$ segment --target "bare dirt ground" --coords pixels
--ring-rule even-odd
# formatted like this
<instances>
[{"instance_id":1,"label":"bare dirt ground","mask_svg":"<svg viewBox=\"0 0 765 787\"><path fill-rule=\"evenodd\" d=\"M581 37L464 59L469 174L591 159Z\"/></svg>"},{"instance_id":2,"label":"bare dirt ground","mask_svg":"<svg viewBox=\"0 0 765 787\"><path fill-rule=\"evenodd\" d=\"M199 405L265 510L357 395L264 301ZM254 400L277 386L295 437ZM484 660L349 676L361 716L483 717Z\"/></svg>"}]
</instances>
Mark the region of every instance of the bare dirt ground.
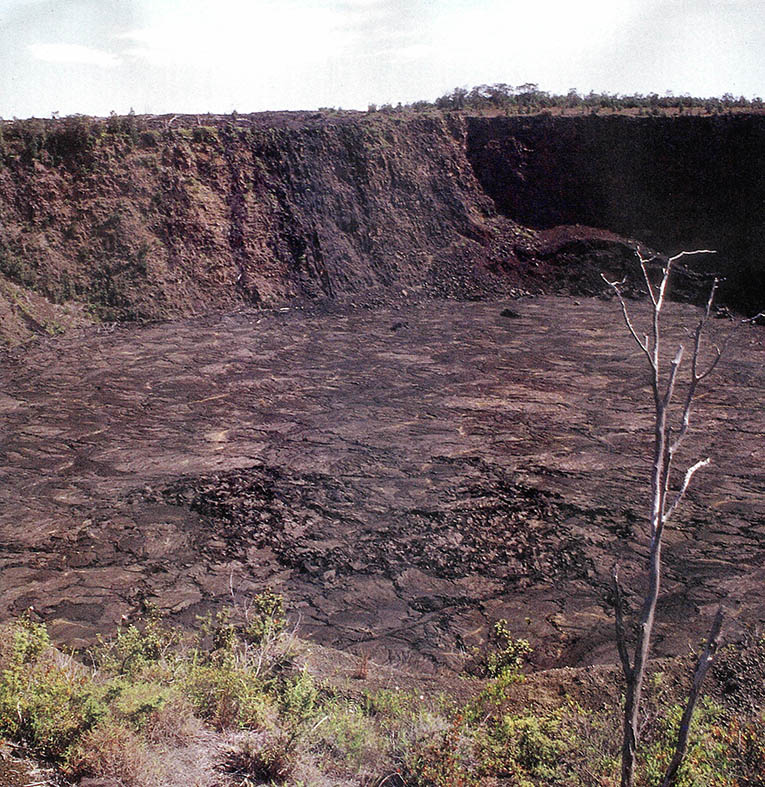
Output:
<instances>
[{"instance_id":1,"label":"bare dirt ground","mask_svg":"<svg viewBox=\"0 0 765 787\"><path fill-rule=\"evenodd\" d=\"M643 531L651 423L645 371L611 301L545 297L511 302L436 302L408 307L328 313L250 311L138 328L85 331L0 354L0 615L9 616L34 605L57 641L83 646L149 599L188 623L216 604L271 586L285 593L303 636L398 665L429 669L459 665L459 652L483 641L492 622L504 616L515 634L533 640L539 667L615 661L608 596L609 568L619 559L626 584L638 591L645 553ZM717 373L701 394L686 460L710 454L714 464L700 475L668 539L657 653L674 656L702 635L718 600L731 612L730 631L765 620L765 419L762 408L765 373L765 330L743 325L731 342ZM674 332L697 313L690 306L672 305L667 318ZM734 324L720 320L711 325L717 335L729 333Z\"/></svg>"}]
</instances>

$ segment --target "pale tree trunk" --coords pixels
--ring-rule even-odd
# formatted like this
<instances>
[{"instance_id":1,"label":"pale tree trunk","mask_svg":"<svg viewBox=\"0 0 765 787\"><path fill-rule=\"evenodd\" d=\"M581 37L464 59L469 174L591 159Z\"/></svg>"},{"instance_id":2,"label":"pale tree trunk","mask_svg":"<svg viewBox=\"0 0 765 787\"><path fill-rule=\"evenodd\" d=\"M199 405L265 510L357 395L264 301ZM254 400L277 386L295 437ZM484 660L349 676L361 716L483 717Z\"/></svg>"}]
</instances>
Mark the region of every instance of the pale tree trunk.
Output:
<instances>
[{"instance_id":1,"label":"pale tree trunk","mask_svg":"<svg viewBox=\"0 0 765 787\"><path fill-rule=\"evenodd\" d=\"M660 591L662 559L662 539L665 525L681 502L695 473L709 463L709 459L698 461L687 470L679 489L668 506L668 499L673 459L689 428L692 405L698 383L711 373L721 356L720 348L714 347L714 359L703 373L699 372L702 333L709 318L717 283L713 284L705 309L692 335L693 345L690 374L679 426L675 429L671 426L669 408L674 396L684 352L682 344L677 350L664 380L662 375L661 316L673 263L687 254L711 253L708 249L691 252L683 252L670 258L662 271L662 277L658 286L652 284L647 265L652 261L637 253L652 306L651 330L641 338L635 329L620 288L623 282L612 282L602 277L618 297L626 327L649 362L654 403L654 444L651 474L650 527L650 553L648 569L648 588L643 602L632 663L630 659L624 624L623 596L616 567L613 576L616 616L617 647L625 678L626 690L623 723L621 787L634 787L636 753L639 742L639 719L643 687L650 650L656 607ZM691 692L681 726L674 757L661 787L669 787L673 784L685 753L690 722L704 677L714 657L722 621L722 612L718 611L708 642L697 667Z\"/></svg>"}]
</instances>

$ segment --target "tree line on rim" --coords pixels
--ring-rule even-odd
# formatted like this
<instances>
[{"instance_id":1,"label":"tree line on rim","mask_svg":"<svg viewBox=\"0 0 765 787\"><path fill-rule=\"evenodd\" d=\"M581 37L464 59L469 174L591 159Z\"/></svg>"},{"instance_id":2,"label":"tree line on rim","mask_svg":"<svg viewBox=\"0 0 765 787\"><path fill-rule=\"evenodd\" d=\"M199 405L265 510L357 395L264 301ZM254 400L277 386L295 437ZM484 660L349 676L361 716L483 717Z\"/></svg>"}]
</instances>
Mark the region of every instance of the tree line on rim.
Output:
<instances>
[{"instance_id":1,"label":"tree line on rim","mask_svg":"<svg viewBox=\"0 0 765 787\"><path fill-rule=\"evenodd\" d=\"M542 90L536 83L527 83L517 86L501 83L497 84L475 86L471 88L457 87L432 101L419 101L403 106L399 104L395 109L427 110L432 108L455 111L467 110L482 111L499 110L510 114L555 109L594 111L605 109L616 111L639 110L650 112L659 112L668 110L705 112L709 114L738 110L762 110L764 106L762 97L747 98L727 92L720 97L698 97L687 94L675 95L669 90L663 96L653 92L646 94L639 93L625 94L591 91L583 95L574 87L564 94L557 94ZM378 107L383 111L394 109L389 103ZM377 105L369 104L370 112L378 109Z\"/></svg>"}]
</instances>

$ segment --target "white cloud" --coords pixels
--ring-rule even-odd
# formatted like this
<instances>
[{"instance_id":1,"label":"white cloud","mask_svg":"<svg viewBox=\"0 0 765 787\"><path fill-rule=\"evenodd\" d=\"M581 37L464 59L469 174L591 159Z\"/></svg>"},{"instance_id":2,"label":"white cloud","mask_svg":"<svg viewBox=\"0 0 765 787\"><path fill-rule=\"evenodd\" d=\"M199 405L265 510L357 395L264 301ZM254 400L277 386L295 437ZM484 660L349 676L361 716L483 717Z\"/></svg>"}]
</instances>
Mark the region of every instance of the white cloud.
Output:
<instances>
[{"instance_id":1,"label":"white cloud","mask_svg":"<svg viewBox=\"0 0 765 787\"><path fill-rule=\"evenodd\" d=\"M189 65L210 67L219 70L228 66L251 67L256 62L260 67L278 63L282 68L286 60L293 67L326 57L327 52L339 54L349 43L340 28L341 17L333 9L309 5L298 6L287 3L265 2L256 5L229 0L213 7L205 3L190 2L184 16L164 15L159 7L147 27L122 33L117 37L130 45L125 53L158 66Z\"/></svg>"},{"instance_id":2,"label":"white cloud","mask_svg":"<svg viewBox=\"0 0 765 787\"><path fill-rule=\"evenodd\" d=\"M533 3L508 3L503 0L491 0L476 5L451 10L436 17L435 32L445 51L467 51L480 57L515 51L534 53L594 47L631 19L634 4L626 0L613 0L606 4L599 0L579 0L575 3L561 3L556 0L537 0Z\"/></svg>"},{"instance_id":3,"label":"white cloud","mask_svg":"<svg viewBox=\"0 0 765 787\"><path fill-rule=\"evenodd\" d=\"M59 43L37 43L28 45L28 49L34 58L47 62L58 63L92 65L102 67L112 67L120 64L120 59L114 54L101 50L75 44Z\"/></svg>"}]
</instances>

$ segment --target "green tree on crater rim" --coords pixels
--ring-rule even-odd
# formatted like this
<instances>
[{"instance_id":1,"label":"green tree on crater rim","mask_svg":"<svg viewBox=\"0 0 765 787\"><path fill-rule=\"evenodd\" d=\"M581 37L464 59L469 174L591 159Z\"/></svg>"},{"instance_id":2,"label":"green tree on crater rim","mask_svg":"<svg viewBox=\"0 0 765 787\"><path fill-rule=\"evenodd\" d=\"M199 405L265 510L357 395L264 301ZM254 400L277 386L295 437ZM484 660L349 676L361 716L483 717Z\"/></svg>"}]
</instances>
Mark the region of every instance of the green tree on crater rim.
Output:
<instances>
[{"instance_id":1,"label":"green tree on crater rim","mask_svg":"<svg viewBox=\"0 0 765 787\"><path fill-rule=\"evenodd\" d=\"M652 306L651 328L642 338L635 328L620 288L626 280L615 282L601 276L618 298L626 327L648 361L654 405L654 444L651 476L649 584L643 603L632 662L629 653L623 617L622 591L616 566L613 570L617 647L626 683L623 729L621 787L630 787L634 784L636 751L639 739L639 718L642 695L660 586L662 538L665 526L683 499L695 473L710 463L709 457L698 461L687 469L677 489L670 490L674 457L689 431L692 407L698 384L711 374L721 357L720 347L713 346L713 359L702 372L700 365L702 336L709 318L718 282L714 280L706 305L691 337L692 349L689 377L678 425L672 423L670 408L678 384L678 375L685 352L684 345L679 346L665 374L662 368L665 364L662 349L661 314L666 301L667 288L674 264L683 256L714 253L710 250L683 251L669 258L661 270L661 278L657 285L653 283L647 266L656 258L647 258L636 248L639 262ZM669 787L675 783L687 748L691 720L705 675L711 665L718 645L723 615L721 607L715 616L706 645L699 658L688 699L680 724L674 754L662 781L662 787Z\"/></svg>"}]
</instances>

